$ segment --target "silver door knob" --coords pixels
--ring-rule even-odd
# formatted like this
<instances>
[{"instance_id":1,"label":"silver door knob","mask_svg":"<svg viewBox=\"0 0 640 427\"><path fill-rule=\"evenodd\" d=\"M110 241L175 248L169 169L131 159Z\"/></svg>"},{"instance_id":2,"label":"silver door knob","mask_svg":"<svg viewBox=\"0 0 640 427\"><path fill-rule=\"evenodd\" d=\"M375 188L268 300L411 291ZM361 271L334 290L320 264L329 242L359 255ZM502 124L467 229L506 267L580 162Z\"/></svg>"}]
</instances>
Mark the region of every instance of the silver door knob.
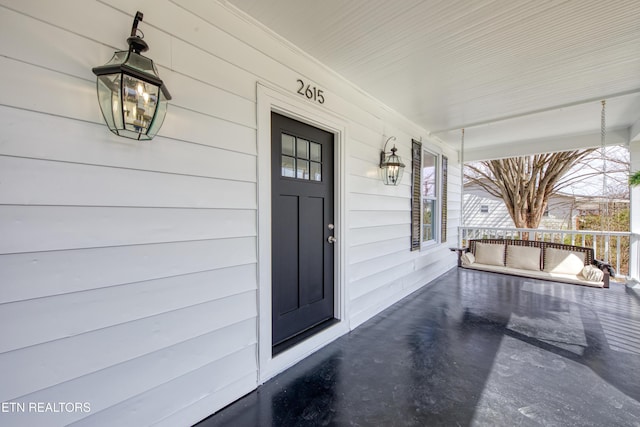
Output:
<instances>
[{"instance_id":1,"label":"silver door knob","mask_svg":"<svg viewBox=\"0 0 640 427\"><path fill-rule=\"evenodd\" d=\"M338 240L333 236L329 236L327 239L327 241L331 244L335 243Z\"/></svg>"}]
</instances>

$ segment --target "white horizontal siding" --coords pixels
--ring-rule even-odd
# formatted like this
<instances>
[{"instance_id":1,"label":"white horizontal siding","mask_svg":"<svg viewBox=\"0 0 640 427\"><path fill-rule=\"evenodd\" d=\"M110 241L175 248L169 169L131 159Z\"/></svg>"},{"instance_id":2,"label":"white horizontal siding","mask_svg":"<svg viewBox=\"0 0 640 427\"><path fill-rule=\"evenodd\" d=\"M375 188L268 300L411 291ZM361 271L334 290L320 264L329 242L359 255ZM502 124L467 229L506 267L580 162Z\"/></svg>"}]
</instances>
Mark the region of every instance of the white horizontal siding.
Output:
<instances>
[{"instance_id":1,"label":"white horizontal siding","mask_svg":"<svg viewBox=\"0 0 640 427\"><path fill-rule=\"evenodd\" d=\"M0 303L115 286L142 281L183 275L239 265L252 264L256 262L256 239L251 237L241 238L125 246L77 250L41 252L5 255L0 256L0 269L3 273L3 291L0 295Z\"/></svg>"},{"instance_id":2,"label":"white horizontal siding","mask_svg":"<svg viewBox=\"0 0 640 427\"><path fill-rule=\"evenodd\" d=\"M255 210L219 209L140 208L41 206L6 206L0 206L0 234L5 237L0 243L0 253L11 253L73 249L80 248L119 246L138 244L148 244L194 240L206 240L256 236L255 221Z\"/></svg>"},{"instance_id":3,"label":"white horizontal siding","mask_svg":"<svg viewBox=\"0 0 640 427\"><path fill-rule=\"evenodd\" d=\"M26 395L35 390L42 390L102 370L107 370L117 365L163 349L239 322L243 320L252 319L256 317L255 298L255 291L250 291L241 294L168 312L134 321L97 330L0 354L0 372L4 379L3 386L0 390L0 401L8 401ZM217 346L224 348L226 344L219 342Z\"/></svg>"},{"instance_id":4,"label":"white horizontal siding","mask_svg":"<svg viewBox=\"0 0 640 427\"><path fill-rule=\"evenodd\" d=\"M69 337L161 314L255 290L255 264L244 265L160 279L144 281L111 287L3 304L0 314L0 323L13 326L3 331L0 346L0 353Z\"/></svg>"},{"instance_id":5,"label":"white horizontal siding","mask_svg":"<svg viewBox=\"0 0 640 427\"><path fill-rule=\"evenodd\" d=\"M160 207L178 207L252 209L256 208L256 182L229 181L221 179L202 178L194 176L157 173L128 169L70 163L55 161L0 156L0 180L2 191L0 195L0 204L45 205Z\"/></svg>"},{"instance_id":6,"label":"white horizontal siding","mask_svg":"<svg viewBox=\"0 0 640 427\"><path fill-rule=\"evenodd\" d=\"M190 384L199 382L197 376L207 373L207 383L215 390L216 386L221 388L246 375L247 367L255 365L255 321L246 321L235 325L231 325L224 330L211 332L207 334L135 359L78 378L61 384L54 388L45 389L22 397L13 401L38 402L58 402L62 396L69 401L91 402L91 414L96 416L95 423L90 417L83 419L81 425L115 425L104 418L137 419L145 420L141 424L146 425L175 408L175 401L184 402L181 393L191 394ZM31 427L39 421L44 425L66 425L87 416L87 414L72 413L46 416L11 414L5 418L9 425ZM157 388L163 397L163 401L142 399L142 406L135 399ZM182 379L184 383L172 390L170 382ZM151 411L163 402L166 406L157 414ZM110 407L115 409L105 416L100 413ZM141 425L127 422L120 425Z\"/></svg>"},{"instance_id":7,"label":"white horizontal siding","mask_svg":"<svg viewBox=\"0 0 640 427\"><path fill-rule=\"evenodd\" d=\"M347 122L346 156L346 272L347 318L356 326L453 265L444 250L409 252L411 175L408 168L400 187L384 186L379 179L378 156L388 136L395 136L399 153L409 165L411 140L427 133L316 62L214 1L140 0L134 5L124 0L90 1L61 0L57 2L0 0L0 66L3 70L0 106L0 254L0 323L14 325L0 332L0 401L90 401L92 413L61 415L55 418L26 418L13 414L0 419L10 425L62 425L76 422L80 425L190 425L257 386L257 253L258 229L257 182L256 81L263 81L295 96L298 77L324 88L327 100L322 108ZM150 142L142 143L115 137L105 127L96 100L92 67L106 63L116 49L123 49L135 9L145 11L142 29L160 73L174 97L160 134Z\"/></svg>"}]
</instances>

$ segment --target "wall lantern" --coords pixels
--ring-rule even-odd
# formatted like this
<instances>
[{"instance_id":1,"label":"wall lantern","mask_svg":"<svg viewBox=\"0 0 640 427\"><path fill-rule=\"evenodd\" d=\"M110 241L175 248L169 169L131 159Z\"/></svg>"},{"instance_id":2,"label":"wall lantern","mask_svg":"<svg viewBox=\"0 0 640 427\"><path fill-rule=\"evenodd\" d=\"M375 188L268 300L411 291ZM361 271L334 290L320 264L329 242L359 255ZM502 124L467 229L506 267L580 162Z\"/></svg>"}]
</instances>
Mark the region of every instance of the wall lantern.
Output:
<instances>
[{"instance_id":1,"label":"wall lantern","mask_svg":"<svg viewBox=\"0 0 640 427\"><path fill-rule=\"evenodd\" d=\"M386 152L386 146L390 140L396 140L396 137L389 137L386 142L383 149L380 154L380 162L379 166L381 170L382 180L385 185L392 185L397 186L401 181L405 166L402 162L402 159L396 153L397 149L394 145L390 152ZM391 154L388 157L387 154Z\"/></svg>"},{"instance_id":2,"label":"wall lantern","mask_svg":"<svg viewBox=\"0 0 640 427\"><path fill-rule=\"evenodd\" d=\"M104 118L110 130L117 135L138 140L150 140L156 135L163 123L167 109L167 101L171 99L167 88L159 77L157 70L152 60L139 54L148 50L148 45L136 33L138 24L143 18L143 14L138 11L135 16L130 36L127 40L130 49L126 51L117 51L107 64L93 68L93 72L97 77L97 90L100 107Z\"/></svg>"}]
</instances>

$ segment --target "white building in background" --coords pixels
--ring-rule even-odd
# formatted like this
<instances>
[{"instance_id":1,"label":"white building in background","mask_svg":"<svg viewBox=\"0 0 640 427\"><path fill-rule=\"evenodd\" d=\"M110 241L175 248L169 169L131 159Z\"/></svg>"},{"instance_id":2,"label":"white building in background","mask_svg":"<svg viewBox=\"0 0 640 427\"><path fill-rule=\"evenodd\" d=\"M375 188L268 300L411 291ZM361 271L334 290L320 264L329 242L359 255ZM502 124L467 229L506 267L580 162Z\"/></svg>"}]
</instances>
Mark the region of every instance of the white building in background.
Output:
<instances>
[{"instance_id":1,"label":"white building in background","mask_svg":"<svg viewBox=\"0 0 640 427\"><path fill-rule=\"evenodd\" d=\"M614 203L618 206L629 206L629 199L605 199L597 197L578 196L560 193L551 196L546 210L538 228L543 229L560 229L573 230L578 229L579 217L590 214L598 214L605 202ZM466 227L509 228L516 227L502 199L498 199L476 184L466 183L464 189L463 223Z\"/></svg>"}]
</instances>

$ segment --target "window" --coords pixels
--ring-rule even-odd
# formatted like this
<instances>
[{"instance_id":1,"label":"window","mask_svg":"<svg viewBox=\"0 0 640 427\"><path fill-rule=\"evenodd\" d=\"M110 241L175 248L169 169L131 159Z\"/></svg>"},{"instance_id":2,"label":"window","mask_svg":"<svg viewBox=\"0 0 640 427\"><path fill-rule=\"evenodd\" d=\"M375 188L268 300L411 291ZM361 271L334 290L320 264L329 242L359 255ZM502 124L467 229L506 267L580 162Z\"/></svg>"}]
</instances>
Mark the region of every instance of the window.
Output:
<instances>
[{"instance_id":1,"label":"window","mask_svg":"<svg viewBox=\"0 0 640 427\"><path fill-rule=\"evenodd\" d=\"M286 177L316 181L322 181L322 177L321 168L322 164L321 153L321 145L317 143L283 133L281 136L282 142L281 176Z\"/></svg>"},{"instance_id":2,"label":"window","mask_svg":"<svg viewBox=\"0 0 640 427\"><path fill-rule=\"evenodd\" d=\"M489 206L487 205L481 205L480 208L480 212L483 213L488 213L489 211Z\"/></svg>"},{"instance_id":3,"label":"window","mask_svg":"<svg viewBox=\"0 0 640 427\"><path fill-rule=\"evenodd\" d=\"M444 156L423 149L421 141L412 140L412 189L411 212L411 251L419 250L422 245L437 242L446 242L447 236L447 191L448 169L448 159Z\"/></svg>"},{"instance_id":4,"label":"window","mask_svg":"<svg viewBox=\"0 0 640 427\"><path fill-rule=\"evenodd\" d=\"M422 213L422 228L421 239L422 243L437 241L438 195L438 156L423 149L422 158L421 185Z\"/></svg>"}]
</instances>

